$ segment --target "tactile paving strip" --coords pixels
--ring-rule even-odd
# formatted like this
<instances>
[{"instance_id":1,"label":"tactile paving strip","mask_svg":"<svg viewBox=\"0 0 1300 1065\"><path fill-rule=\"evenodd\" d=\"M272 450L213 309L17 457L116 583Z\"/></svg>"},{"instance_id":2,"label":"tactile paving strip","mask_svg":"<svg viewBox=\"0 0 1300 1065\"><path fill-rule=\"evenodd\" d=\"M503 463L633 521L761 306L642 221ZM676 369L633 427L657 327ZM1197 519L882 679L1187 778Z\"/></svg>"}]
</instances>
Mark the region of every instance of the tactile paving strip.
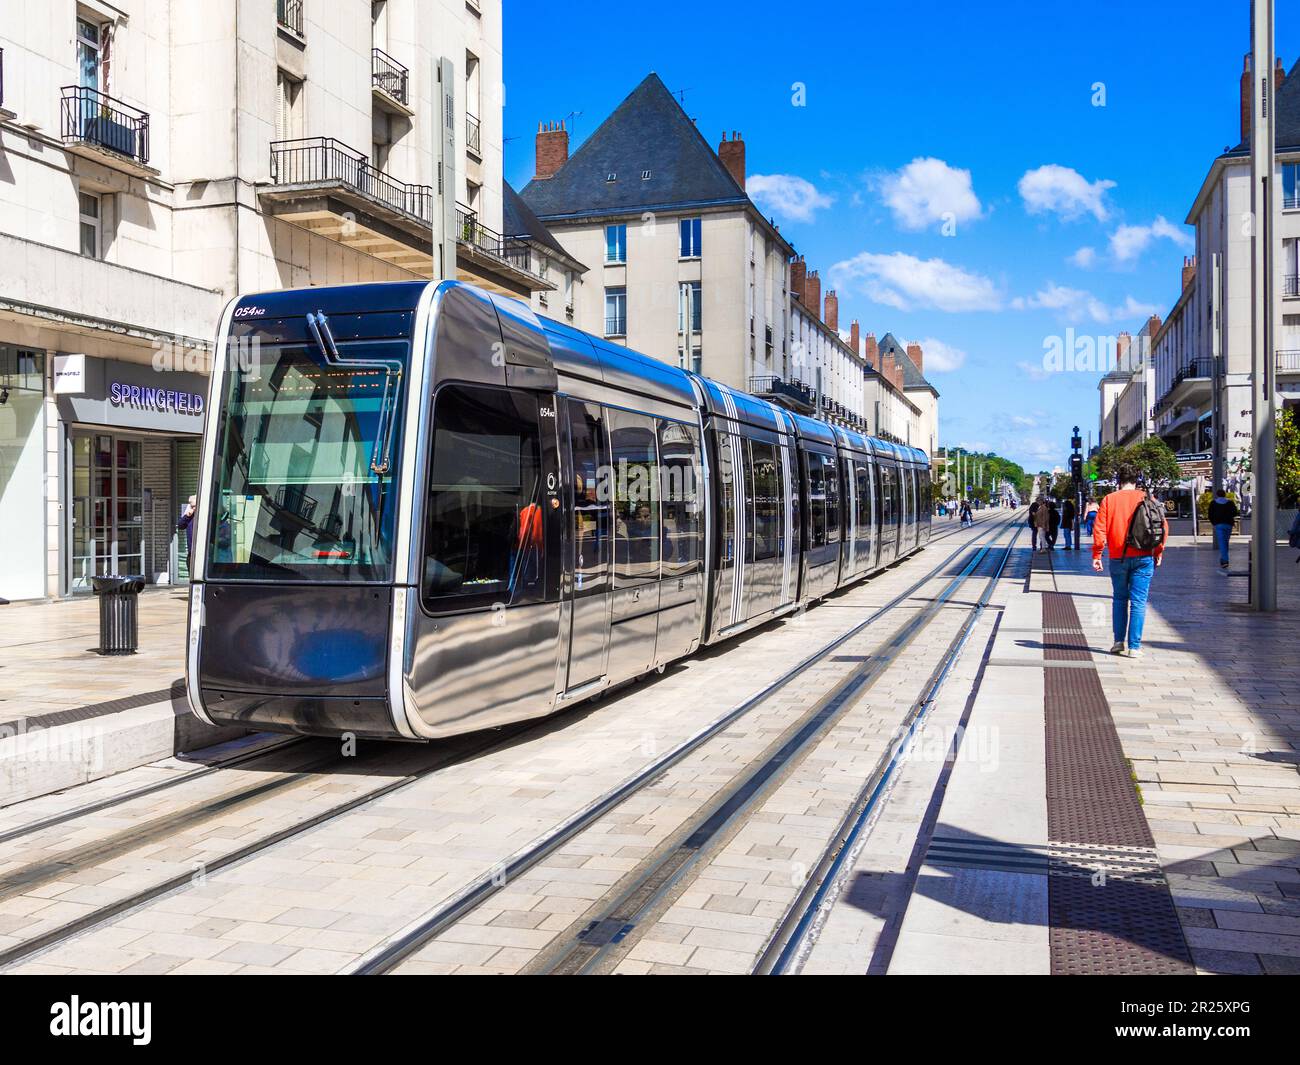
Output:
<instances>
[{"instance_id":1,"label":"tactile paving strip","mask_svg":"<svg viewBox=\"0 0 1300 1065\"><path fill-rule=\"evenodd\" d=\"M1192 974L1194 970L1169 889L1157 859L1153 841L1096 669L1044 669L1048 830L1052 857L1048 884L1051 972L1062 975L1113 974ZM1042 596L1046 661L1090 662L1091 654L1072 599L1066 594L1045 591Z\"/></svg>"}]
</instances>

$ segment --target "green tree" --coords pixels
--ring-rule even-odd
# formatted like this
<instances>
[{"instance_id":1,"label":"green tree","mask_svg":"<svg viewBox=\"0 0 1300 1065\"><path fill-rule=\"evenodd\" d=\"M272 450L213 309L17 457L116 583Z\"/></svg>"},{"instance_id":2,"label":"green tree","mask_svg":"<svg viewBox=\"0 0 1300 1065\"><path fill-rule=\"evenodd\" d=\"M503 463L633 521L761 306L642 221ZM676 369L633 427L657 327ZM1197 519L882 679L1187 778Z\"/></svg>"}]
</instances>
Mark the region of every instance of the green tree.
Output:
<instances>
[{"instance_id":1,"label":"green tree","mask_svg":"<svg viewBox=\"0 0 1300 1065\"><path fill-rule=\"evenodd\" d=\"M1277 425L1277 488L1278 506L1285 508L1294 508L1300 505L1300 415L1295 408L1288 408L1279 414Z\"/></svg>"},{"instance_id":2,"label":"green tree","mask_svg":"<svg viewBox=\"0 0 1300 1065\"><path fill-rule=\"evenodd\" d=\"M1063 500L1074 497L1075 492L1073 478L1068 474L1063 473L1056 476L1052 482L1050 490L1050 494L1059 500Z\"/></svg>"},{"instance_id":3,"label":"green tree","mask_svg":"<svg viewBox=\"0 0 1300 1065\"><path fill-rule=\"evenodd\" d=\"M1182 478L1174 452L1158 437L1151 437L1128 447L1120 447L1112 443L1104 444L1096 456L1095 465L1099 476L1108 480L1115 480L1119 466L1127 464L1135 468L1144 484L1156 491L1165 491Z\"/></svg>"}]
</instances>

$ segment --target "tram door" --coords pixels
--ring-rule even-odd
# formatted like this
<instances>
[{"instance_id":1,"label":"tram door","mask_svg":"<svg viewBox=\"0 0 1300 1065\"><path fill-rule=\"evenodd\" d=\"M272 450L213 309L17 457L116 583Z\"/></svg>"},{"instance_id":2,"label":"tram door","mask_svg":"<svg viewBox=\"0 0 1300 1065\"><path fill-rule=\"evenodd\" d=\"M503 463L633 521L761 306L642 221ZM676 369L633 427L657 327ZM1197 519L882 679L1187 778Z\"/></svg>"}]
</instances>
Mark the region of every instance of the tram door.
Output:
<instances>
[{"instance_id":1,"label":"tram door","mask_svg":"<svg viewBox=\"0 0 1300 1065\"><path fill-rule=\"evenodd\" d=\"M601 406L572 399L565 401L571 462L568 497L571 526L565 567L570 579L566 582L572 617L566 688L571 690L605 675L607 666L610 619L612 519L612 500L608 492L601 489L601 479L610 469L608 435Z\"/></svg>"}]
</instances>

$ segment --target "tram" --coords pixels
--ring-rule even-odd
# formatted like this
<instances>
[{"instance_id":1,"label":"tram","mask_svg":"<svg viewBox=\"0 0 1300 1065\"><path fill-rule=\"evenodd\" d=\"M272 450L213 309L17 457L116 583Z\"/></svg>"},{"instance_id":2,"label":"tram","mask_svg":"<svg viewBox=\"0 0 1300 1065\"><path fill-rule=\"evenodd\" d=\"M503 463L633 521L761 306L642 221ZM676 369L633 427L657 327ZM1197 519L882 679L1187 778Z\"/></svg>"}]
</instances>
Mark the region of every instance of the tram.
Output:
<instances>
[{"instance_id":1,"label":"tram","mask_svg":"<svg viewBox=\"0 0 1300 1065\"><path fill-rule=\"evenodd\" d=\"M461 282L386 282L240 296L222 314L203 447L188 629L186 684L191 711L208 723L313 735L428 740L544 716L827 596L921 548L930 535L931 488L926 454L818 421L532 313L525 305Z\"/></svg>"}]
</instances>

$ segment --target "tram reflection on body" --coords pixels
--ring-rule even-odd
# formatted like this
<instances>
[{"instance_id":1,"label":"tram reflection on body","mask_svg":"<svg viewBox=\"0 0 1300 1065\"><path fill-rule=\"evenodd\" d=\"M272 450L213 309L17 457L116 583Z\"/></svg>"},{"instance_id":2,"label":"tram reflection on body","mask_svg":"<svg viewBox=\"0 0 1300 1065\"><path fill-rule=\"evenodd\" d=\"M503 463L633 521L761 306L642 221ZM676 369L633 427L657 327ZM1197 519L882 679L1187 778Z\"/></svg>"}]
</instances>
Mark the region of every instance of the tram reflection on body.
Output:
<instances>
[{"instance_id":1,"label":"tram reflection on body","mask_svg":"<svg viewBox=\"0 0 1300 1065\"><path fill-rule=\"evenodd\" d=\"M535 314L521 303L457 282L401 282L277 292L241 297L225 309L218 340L203 457L188 640L187 689L192 711L207 722L305 734L427 740L542 716L827 596L925 545L930 533L931 488L926 454L811 419Z\"/></svg>"}]
</instances>

